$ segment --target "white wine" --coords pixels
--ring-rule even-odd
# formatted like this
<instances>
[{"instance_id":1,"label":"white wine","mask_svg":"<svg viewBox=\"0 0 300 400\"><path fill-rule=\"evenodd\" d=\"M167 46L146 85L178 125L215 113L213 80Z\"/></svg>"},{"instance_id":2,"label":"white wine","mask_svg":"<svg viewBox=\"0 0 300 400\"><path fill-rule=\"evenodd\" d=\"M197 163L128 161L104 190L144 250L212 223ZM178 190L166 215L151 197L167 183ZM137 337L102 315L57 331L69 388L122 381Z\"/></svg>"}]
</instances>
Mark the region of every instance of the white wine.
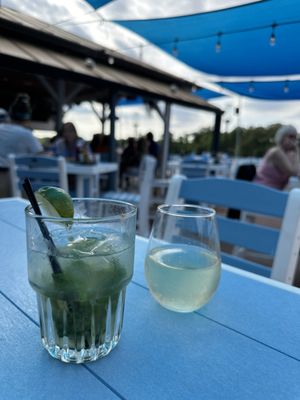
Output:
<instances>
[{"instance_id":1,"label":"white wine","mask_svg":"<svg viewBox=\"0 0 300 400\"><path fill-rule=\"evenodd\" d=\"M220 259L217 254L207 249L190 245L176 244L153 248L148 254L145 263L145 270L146 276L150 290L154 298L164 307L171 310L181 312L190 312L195 310L207 303L217 288L220 277Z\"/></svg>"}]
</instances>

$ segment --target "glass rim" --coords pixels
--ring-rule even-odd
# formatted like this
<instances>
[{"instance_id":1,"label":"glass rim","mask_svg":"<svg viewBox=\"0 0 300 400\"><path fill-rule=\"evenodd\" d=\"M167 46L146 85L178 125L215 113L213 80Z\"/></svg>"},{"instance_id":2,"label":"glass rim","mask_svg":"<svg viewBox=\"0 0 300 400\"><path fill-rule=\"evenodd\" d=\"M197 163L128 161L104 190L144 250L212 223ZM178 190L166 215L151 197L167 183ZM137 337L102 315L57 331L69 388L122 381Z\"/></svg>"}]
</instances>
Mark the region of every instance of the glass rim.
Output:
<instances>
[{"instance_id":1,"label":"glass rim","mask_svg":"<svg viewBox=\"0 0 300 400\"><path fill-rule=\"evenodd\" d=\"M81 201L98 202L108 204L123 206L128 206L129 210L122 213L109 216L98 216L86 217L88 216L81 217L77 217L69 218L58 216L38 215L34 213L33 209L31 204L27 205L25 209L25 215L36 220L46 220L50 222L58 222L58 221L67 223L73 222L80 223L103 222L115 222L121 219L127 219L136 215L137 211L137 206L131 203L120 200L116 200L112 199L84 197L80 198L72 198L72 200L77 202Z\"/></svg>"},{"instance_id":2,"label":"glass rim","mask_svg":"<svg viewBox=\"0 0 300 400\"><path fill-rule=\"evenodd\" d=\"M213 217L216 215L216 211L212 208L199 205L195 205L186 203L182 204L164 204L157 206L157 210L163 214L164 214L176 217L193 218L206 218ZM172 213L172 208L175 209L184 208L182 207L197 210L203 210L207 213L203 214L185 214L183 209L181 212L179 212L174 210ZM171 210L167 210L168 207Z\"/></svg>"}]
</instances>

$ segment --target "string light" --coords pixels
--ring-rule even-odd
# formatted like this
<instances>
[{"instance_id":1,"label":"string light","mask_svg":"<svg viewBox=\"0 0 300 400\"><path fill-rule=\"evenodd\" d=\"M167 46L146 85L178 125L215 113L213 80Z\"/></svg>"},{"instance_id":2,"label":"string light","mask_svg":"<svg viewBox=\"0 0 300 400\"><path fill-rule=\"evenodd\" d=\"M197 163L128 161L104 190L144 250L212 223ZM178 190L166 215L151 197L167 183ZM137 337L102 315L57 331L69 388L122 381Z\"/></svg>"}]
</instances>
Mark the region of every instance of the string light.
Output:
<instances>
[{"instance_id":1,"label":"string light","mask_svg":"<svg viewBox=\"0 0 300 400\"><path fill-rule=\"evenodd\" d=\"M272 25L272 30L269 40L270 47L271 45L272 47L275 46L276 42L275 30L277 26L276 22L275 24L274 22Z\"/></svg>"},{"instance_id":2,"label":"string light","mask_svg":"<svg viewBox=\"0 0 300 400\"><path fill-rule=\"evenodd\" d=\"M175 38L172 50L172 53L174 57L178 57L178 45L179 39L177 38Z\"/></svg>"},{"instance_id":3,"label":"string light","mask_svg":"<svg viewBox=\"0 0 300 400\"><path fill-rule=\"evenodd\" d=\"M255 90L253 83L253 81L251 81L249 85L248 90L249 93L253 93Z\"/></svg>"},{"instance_id":4,"label":"string light","mask_svg":"<svg viewBox=\"0 0 300 400\"><path fill-rule=\"evenodd\" d=\"M289 82L288 79L285 83L284 87L283 88L283 92L287 94L287 92L288 94L290 89L289 86Z\"/></svg>"},{"instance_id":5,"label":"string light","mask_svg":"<svg viewBox=\"0 0 300 400\"><path fill-rule=\"evenodd\" d=\"M170 88L171 92L175 93L176 92L178 91L178 86L177 85L173 83L173 84L170 85Z\"/></svg>"},{"instance_id":6,"label":"string light","mask_svg":"<svg viewBox=\"0 0 300 400\"><path fill-rule=\"evenodd\" d=\"M85 66L90 69L94 69L96 67L96 63L95 60L89 57L88 56L85 60Z\"/></svg>"},{"instance_id":7,"label":"string light","mask_svg":"<svg viewBox=\"0 0 300 400\"><path fill-rule=\"evenodd\" d=\"M217 35L217 41L215 47L215 49L216 53L220 53L221 51L221 40L222 32L219 32Z\"/></svg>"},{"instance_id":8,"label":"string light","mask_svg":"<svg viewBox=\"0 0 300 400\"><path fill-rule=\"evenodd\" d=\"M115 61L114 57L110 56L108 58L108 63L109 65L113 65Z\"/></svg>"}]
</instances>

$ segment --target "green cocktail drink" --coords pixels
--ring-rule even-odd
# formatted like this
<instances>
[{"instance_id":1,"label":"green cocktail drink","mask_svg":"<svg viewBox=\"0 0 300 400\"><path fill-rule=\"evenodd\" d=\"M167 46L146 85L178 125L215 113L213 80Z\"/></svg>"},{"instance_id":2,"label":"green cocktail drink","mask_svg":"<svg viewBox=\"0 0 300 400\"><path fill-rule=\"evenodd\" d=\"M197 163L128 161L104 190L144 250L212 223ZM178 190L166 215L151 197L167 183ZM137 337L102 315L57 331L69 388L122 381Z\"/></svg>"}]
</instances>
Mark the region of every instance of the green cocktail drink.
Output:
<instances>
[{"instance_id":1,"label":"green cocktail drink","mask_svg":"<svg viewBox=\"0 0 300 400\"><path fill-rule=\"evenodd\" d=\"M74 202L75 208L75 218L69 221L65 219L41 217L50 232L55 248L50 249L37 224L36 217L27 209L28 267L29 281L37 296L42 342L44 346L52 356L66 362L82 362L95 360L108 354L119 342L122 327L126 287L131 280L133 269L135 225L135 207L125 203L96 200L79 200ZM60 267L60 272L54 272L52 266L53 256Z\"/></svg>"}]
</instances>

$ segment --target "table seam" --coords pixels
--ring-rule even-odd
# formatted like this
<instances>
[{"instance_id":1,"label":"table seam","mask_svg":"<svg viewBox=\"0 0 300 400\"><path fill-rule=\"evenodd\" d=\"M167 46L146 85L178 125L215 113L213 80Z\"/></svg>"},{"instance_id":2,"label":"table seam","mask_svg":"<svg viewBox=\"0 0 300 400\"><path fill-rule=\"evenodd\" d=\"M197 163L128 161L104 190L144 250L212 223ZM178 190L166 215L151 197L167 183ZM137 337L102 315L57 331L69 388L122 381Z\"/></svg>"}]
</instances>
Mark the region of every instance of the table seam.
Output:
<instances>
[{"instance_id":1,"label":"table seam","mask_svg":"<svg viewBox=\"0 0 300 400\"><path fill-rule=\"evenodd\" d=\"M237 330L236 329L229 326L210 317L209 317L202 313L198 311L194 311L193 313L202 317L206 319L235 333L251 340L257 343L288 357L296 361L300 362L300 359L285 352L259 340L244 333ZM149 289L145 286L132 280L131 282L137 286L142 288L145 290L149 291Z\"/></svg>"},{"instance_id":2,"label":"table seam","mask_svg":"<svg viewBox=\"0 0 300 400\"><path fill-rule=\"evenodd\" d=\"M300 362L300 359L282 351L257 339L252 337L229 326L203 314L198 311L194 311L194 314L198 315L208 320L233 332L249 339L268 348L288 357L296 361ZM12 301L1 291L0 292L1 294L15 306L15 307L36 324L36 322ZM0 217L0 220L15 228L24 232L26 232L26 229L21 228L14 224L4 220ZM145 290L149 291L149 289L145 286L133 280L131 282L137 286L142 288Z\"/></svg>"},{"instance_id":3,"label":"table seam","mask_svg":"<svg viewBox=\"0 0 300 400\"><path fill-rule=\"evenodd\" d=\"M6 223L8 225L19 230L19 231L26 232L26 229L22 228L17 225L16 225L13 223L6 220L2 219L2 217L0 217L0 222Z\"/></svg>"},{"instance_id":4,"label":"table seam","mask_svg":"<svg viewBox=\"0 0 300 400\"><path fill-rule=\"evenodd\" d=\"M0 289L0 294L10 303L19 311L26 317L35 325L38 327L39 327L39 324L28 314L19 306L11 299L1 290Z\"/></svg>"},{"instance_id":5,"label":"table seam","mask_svg":"<svg viewBox=\"0 0 300 400\"><path fill-rule=\"evenodd\" d=\"M102 378L93 371L86 365L85 364L81 364L80 366L85 369L101 383L106 387L115 395L120 399L123 400L127 400L126 397L122 396L121 394ZM40 325L29 315L23 310L12 300L5 294L0 290L0 294L13 306L32 322L36 327L40 327Z\"/></svg>"}]
</instances>

